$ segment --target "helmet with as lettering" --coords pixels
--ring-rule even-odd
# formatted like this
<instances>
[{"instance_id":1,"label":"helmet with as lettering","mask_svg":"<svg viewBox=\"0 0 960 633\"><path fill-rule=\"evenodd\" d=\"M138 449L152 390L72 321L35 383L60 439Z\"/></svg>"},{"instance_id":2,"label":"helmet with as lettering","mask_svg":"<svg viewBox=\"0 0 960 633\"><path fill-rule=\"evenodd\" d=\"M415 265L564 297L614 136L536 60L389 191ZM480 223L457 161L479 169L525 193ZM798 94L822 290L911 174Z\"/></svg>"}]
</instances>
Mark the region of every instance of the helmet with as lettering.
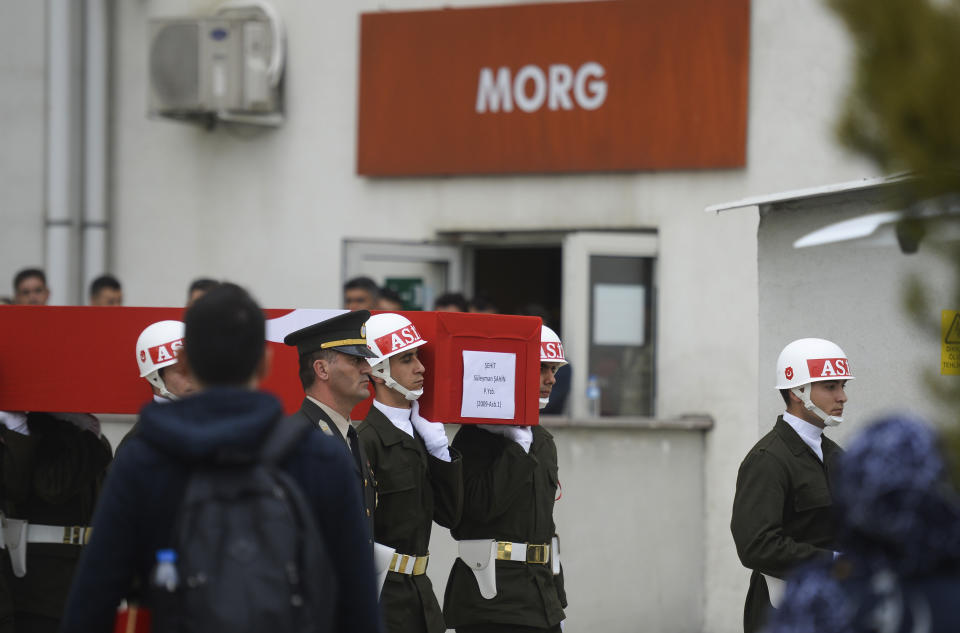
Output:
<instances>
[{"instance_id":1,"label":"helmet with as lettering","mask_svg":"<svg viewBox=\"0 0 960 633\"><path fill-rule=\"evenodd\" d=\"M178 399L175 395L168 391L158 370L178 363L177 353L183 345L184 327L184 322L173 320L165 320L151 324L144 329L139 336L136 345L136 357L141 376L158 389L161 396L173 400Z\"/></svg>"},{"instance_id":2,"label":"helmet with as lettering","mask_svg":"<svg viewBox=\"0 0 960 633\"><path fill-rule=\"evenodd\" d=\"M810 395L811 388L805 386L815 382L838 380L854 380L848 358L839 346L828 340L816 338L802 338L789 343L781 352L777 361L777 378L776 389L781 390L788 389L802 400L805 407L823 420L826 425L835 426L842 422L842 418L828 415L812 403Z\"/></svg>"},{"instance_id":3,"label":"helmet with as lettering","mask_svg":"<svg viewBox=\"0 0 960 633\"><path fill-rule=\"evenodd\" d=\"M559 337L553 329L544 325L541 327L540 358L541 362L559 363L561 365L567 365L563 345Z\"/></svg>"},{"instance_id":4,"label":"helmet with as lettering","mask_svg":"<svg viewBox=\"0 0 960 633\"><path fill-rule=\"evenodd\" d=\"M388 387L395 390L411 401L418 399L423 393L423 389L409 390L398 383L391 375L389 358L427 344L410 320L401 315L393 313L382 313L372 316L366 323L367 348L377 356L367 359L372 368L371 374L383 379Z\"/></svg>"},{"instance_id":5,"label":"helmet with as lettering","mask_svg":"<svg viewBox=\"0 0 960 633\"><path fill-rule=\"evenodd\" d=\"M540 359L541 363L553 363L562 366L567 364L563 345L559 337L554 330L543 324L541 330L540 353ZM549 397L547 398L539 398L539 408L542 409L549 404Z\"/></svg>"}]
</instances>

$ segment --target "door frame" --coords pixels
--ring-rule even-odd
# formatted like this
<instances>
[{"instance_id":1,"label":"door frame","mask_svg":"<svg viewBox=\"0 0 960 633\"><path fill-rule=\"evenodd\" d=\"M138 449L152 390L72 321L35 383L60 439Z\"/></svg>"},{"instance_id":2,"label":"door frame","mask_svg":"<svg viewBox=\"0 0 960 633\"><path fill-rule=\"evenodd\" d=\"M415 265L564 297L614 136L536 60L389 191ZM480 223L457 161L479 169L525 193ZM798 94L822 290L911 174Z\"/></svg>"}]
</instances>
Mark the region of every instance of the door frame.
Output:
<instances>
[{"instance_id":1,"label":"door frame","mask_svg":"<svg viewBox=\"0 0 960 633\"><path fill-rule=\"evenodd\" d=\"M656 231L570 231L564 238L562 249L564 275L562 305L563 323L561 337L574 370L571 377L571 392L569 398L569 410L571 418L584 419L589 417L585 394L588 378L587 373L591 332L590 327L591 290L590 285L590 256L658 257L659 239ZM653 274L653 302L657 306L658 266L655 260ZM653 343L656 347L656 311L654 311ZM654 415L656 412L656 389L654 384Z\"/></svg>"}]
</instances>

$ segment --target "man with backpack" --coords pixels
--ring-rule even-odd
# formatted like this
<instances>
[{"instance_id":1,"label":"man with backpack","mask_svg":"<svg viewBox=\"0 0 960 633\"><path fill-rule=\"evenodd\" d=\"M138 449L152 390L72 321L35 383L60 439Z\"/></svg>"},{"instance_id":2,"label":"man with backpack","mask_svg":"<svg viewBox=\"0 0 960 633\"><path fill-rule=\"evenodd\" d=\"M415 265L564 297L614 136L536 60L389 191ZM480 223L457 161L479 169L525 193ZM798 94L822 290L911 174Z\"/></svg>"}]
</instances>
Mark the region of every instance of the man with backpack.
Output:
<instances>
[{"instance_id":1,"label":"man with backpack","mask_svg":"<svg viewBox=\"0 0 960 633\"><path fill-rule=\"evenodd\" d=\"M75 577L61 631L91 633L112 631L117 607L137 583L147 587L145 605L153 610L153 631L326 631L377 632L381 630L372 560L359 492L350 479L350 457L336 441L308 426L284 423L281 404L274 396L254 390L267 371L264 313L240 286L224 284L203 295L186 313L184 343L180 356L197 382L199 393L173 403L147 405L141 413L139 435L130 440L110 471L93 523L93 534ZM165 564L164 587L149 587L151 570ZM176 563L170 571L171 551Z\"/></svg>"}]
</instances>

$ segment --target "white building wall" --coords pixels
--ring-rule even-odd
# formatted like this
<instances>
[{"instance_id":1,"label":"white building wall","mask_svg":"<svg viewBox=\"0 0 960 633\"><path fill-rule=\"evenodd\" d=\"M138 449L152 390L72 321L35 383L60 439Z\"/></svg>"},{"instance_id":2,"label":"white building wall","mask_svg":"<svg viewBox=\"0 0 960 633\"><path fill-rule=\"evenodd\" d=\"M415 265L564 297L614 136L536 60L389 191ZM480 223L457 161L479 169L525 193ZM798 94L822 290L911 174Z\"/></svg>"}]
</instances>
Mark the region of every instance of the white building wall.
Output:
<instances>
[{"instance_id":1,"label":"white building wall","mask_svg":"<svg viewBox=\"0 0 960 633\"><path fill-rule=\"evenodd\" d=\"M747 168L739 170L637 174L369 180L354 175L359 12L439 6L433 3L365 2L276 2L288 26L287 125L248 139L145 119L146 74L145 17L183 11L183 2L118 5L118 125L115 131L117 236L115 258L132 304L178 304L190 278L201 273L245 282L267 306L332 306L339 300L341 239L345 238L427 239L436 231L533 228L654 227L660 231L659 416L705 411L716 419L716 428L707 434L705 492L704 631L723 633L737 630L748 577L737 561L727 527L737 464L757 436L757 289L756 216L748 213L711 217L700 212L704 205L745 195L855 178L872 172L837 149L830 134L845 80L849 49L839 25L818 1L762 0L752 6L751 69ZM172 246L177 262L159 271L138 266L143 253Z\"/></svg>"},{"instance_id":2,"label":"white building wall","mask_svg":"<svg viewBox=\"0 0 960 633\"><path fill-rule=\"evenodd\" d=\"M748 156L745 169L626 174L395 179L373 180L355 176L355 149L359 14L365 11L476 5L475 0L437 2L275 0L288 28L287 123L280 129L248 134L204 130L184 124L146 119L147 17L205 12L218 4L211 1L151 0L114 3L112 152L113 270L123 281L128 305L182 305L190 279L200 275L228 278L248 286L265 307L332 307L338 303L343 238L428 239L437 231L540 228L649 227L659 231L658 417L706 412L717 424L706 436L703 470L703 586L691 594L692 609L701 609L705 633L737 632L748 576L738 563L727 528L737 466L771 412L758 406L759 369L770 364L759 344L757 213L749 212L711 216L701 212L706 205L753 194L854 179L875 172L837 149L831 129L847 78L849 47L841 27L819 0L755 0L752 5ZM3 271L9 278L21 263L39 262L43 132L36 112L43 97L39 48L26 61L28 90L16 97L4 86L0 102L15 115L0 121L4 138L21 133L20 150L1 149ZM43 23L43 3L13 3L20 7L35 30ZM640 572L631 591L655 592L665 581ZM639 512L622 526L623 541L648 533L633 527L649 519ZM606 605L615 621L636 622L631 605ZM642 542L641 547L681 554L680 533L676 542ZM652 465L646 475L659 486L681 486ZM20 64L0 63L0 73L24 73ZM11 190L14 203L34 216L23 216L5 201ZM21 38L5 19L0 28ZM583 586L602 584L605 578L590 578ZM613 507L620 501L612 494L603 502ZM18 171L5 168L15 154ZM634 493L642 500L647 492L639 486Z\"/></svg>"},{"instance_id":3,"label":"white building wall","mask_svg":"<svg viewBox=\"0 0 960 633\"><path fill-rule=\"evenodd\" d=\"M760 267L760 354L770 359L760 371L761 410L774 412L760 424L768 429L777 410L783 408L779 395L773 388L775 359L784 344L801 337L820 337L835 341L848 354L855 379L846 386L848 398L842 426L827 432L844 446L848 439L883 414L910 412L936 423L953 422L957 416L953 407L933 396L931 385L945 389L956 382L956 377L940 375L942 339L941 310L959 310L953 290L957 287L955 262L937 251L945 245L930 237L921 242L917 253L905 255L896 244L877 245L871 240L858 240L793 250L793 241L826 225L871 213L891 210L888 187L880 187L864 191L765 205L759 231ZM921 321L907 309L907 288L914 279L922 284L928 303ZM892 226L878 231L893 240Z\"/></svg>"},{"instance_id":4,"label":"white building wall","mask_svg":"<svg viewBox=\"0 0 960 633\"><path fill-rule=\"evenodd\" d=\"M13 296L12 280L17 271L28 266L42 267L44 263L43 221L44 213L44 117L46 83L45 66L46 61L45 2L3 2L3 16L0 20L0 296Z\"/></svg>"}]
</instances>

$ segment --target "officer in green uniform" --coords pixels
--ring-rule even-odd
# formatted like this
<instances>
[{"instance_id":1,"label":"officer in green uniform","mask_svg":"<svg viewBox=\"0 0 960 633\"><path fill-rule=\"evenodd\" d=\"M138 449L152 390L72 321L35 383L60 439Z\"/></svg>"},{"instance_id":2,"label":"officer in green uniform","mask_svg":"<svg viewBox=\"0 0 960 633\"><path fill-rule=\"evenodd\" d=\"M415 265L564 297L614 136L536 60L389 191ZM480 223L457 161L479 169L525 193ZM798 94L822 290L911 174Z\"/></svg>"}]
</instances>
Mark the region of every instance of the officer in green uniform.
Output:
<instances>
[{"instance_id":1,"label":"officer in green uniform","mask_svg":"<svg viewBox=\"0 0 960 633\"><path fill-rule=\"evenodd\" d=\"M89 536L89 527L100 486L112 456L110 444L101 436L98 419L85 414L64 414L0 412L0 508L2 527L0 558L0 633L56 632L78 558Z\"/></svg>"},{"instance_id":2,"label":"officer in green uniform","mask_svg":"<svg viewBox=\"0 0 960 633\"><path fill-rule=\"evenodd\" d=\"M440 607L426 572L429 555L428 549L433 521L450 529L460 521L463 497L462 462L458 453L449 448L444 426L420 417L417 400L424 392L424 367L418 357L418 348L426 344L412 323L400 314L384 313L371 317L367 324L368 346L378 357L369 359L375 390L375 399L367 416L358 428L360 440L378 480L379 501L374 522L377 543L395 550L389 561L381 594L381 601L387 633L442 633L446 628Z\"/></svg>"},{"instance_id":3,"label":"officer in green uniform","mask_svg":"<svg viewBox=\"0 0 960 633\"><path fill-rule=\"evenodd\" d=\"M451 533L459 541L460 555L451 569L444 600L444 613L447 625L460 633L506 633L560 632L567 605L552 510L559 491L557 450L552 435L540 426L482 425L463 425L455 437L452 447L463 454L464 502L462 521ZM539 387L540 407L546 406L558 369L566 363L559 339L553 331L544 326L541 336L541 375Z\"/></svg>"},{"instance_id":4,"label":"officer in green uniform","mask_svg":"<svg viewBox=\"0 0 960 633\"><path fill-rule=\"evenodd\" d=\"M853 379L846 354L835 344L824 339L806 338L789 343L782 351L777 361L777 388L785 400L786 410L777 420L772 430L757 442L744 459L739 469L732 514L731 529L740 560L752 573L744 610L744 632L753 633L763 628L768 610L778 606L783 592L783 577L799 564L817 558L833 558L836 529L832 508L831 483L836 463L843 450L823 434L824 427L841 424L846 395L844 389L846 381Z\"/></svg>"},{"instance_id":5,"label":"officer in green uniform","mask_svg":"<svg viewBox=\"0 0 960 633\"><path fill-rule=\"evenodd\" d=\"M369 462L350 419L351 410L369 396L370 366L366 359L375 356L366 346L365 324L371 313L365 309L338 315L288 334L283 343L297 348L299 355L299 376L306 395L301 408L287 419L299 417L305 419L327 434L340 440L353 457L356 475L364 500L364 511L372 537L374 526L374 512L376 505L376 485Z\"/></svg>"}]
</instances>

